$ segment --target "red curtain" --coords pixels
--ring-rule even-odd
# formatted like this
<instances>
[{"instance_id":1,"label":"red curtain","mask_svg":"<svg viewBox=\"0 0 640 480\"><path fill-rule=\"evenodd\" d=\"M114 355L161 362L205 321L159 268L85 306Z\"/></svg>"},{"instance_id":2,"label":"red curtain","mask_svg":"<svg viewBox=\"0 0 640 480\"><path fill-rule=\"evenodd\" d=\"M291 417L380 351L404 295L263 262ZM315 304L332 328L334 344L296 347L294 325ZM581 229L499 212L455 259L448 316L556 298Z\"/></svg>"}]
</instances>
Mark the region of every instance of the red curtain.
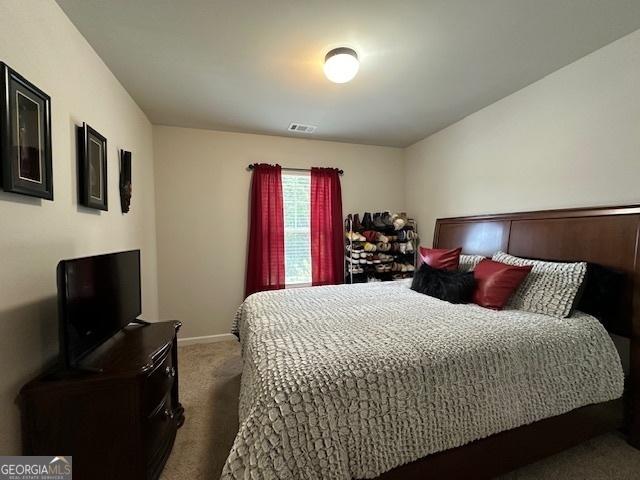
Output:
<instances>
[{"instance_id":1,"label":"red curtain","mask_svg":"<svg viewBox=\"0 0 640 480\"><path fill-rule=\"evenodd\" d=\"M330 168L311 168L311 243L312 271L312 285L325 285L340 284L344 282L344 248L342 214L341 188L338 170Z\"/></svg>"},{"instance_id":2,"label":"red curtain","mask_svg":"<svg viewBox=\"0 0 640 480\"><path fill-rule=\"evenodd\" d=\"M246 297L258 291L281 289L285 287L285 274L283 201L281 175L281 169L279 165L258 164L254 166L252 178L250 205L250 228L245 290Z\"/></svg>"}]
</instances>

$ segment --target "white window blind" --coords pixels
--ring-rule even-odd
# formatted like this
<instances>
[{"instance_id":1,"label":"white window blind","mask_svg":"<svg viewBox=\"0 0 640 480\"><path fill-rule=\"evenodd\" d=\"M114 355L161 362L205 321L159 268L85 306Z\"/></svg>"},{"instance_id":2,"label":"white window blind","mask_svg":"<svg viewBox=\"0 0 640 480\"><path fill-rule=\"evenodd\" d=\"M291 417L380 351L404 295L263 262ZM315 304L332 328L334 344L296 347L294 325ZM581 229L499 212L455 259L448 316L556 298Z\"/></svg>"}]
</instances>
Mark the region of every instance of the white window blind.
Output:
<instances>
[{"instance_id":1,"label":"white window blind","mask_svg":"<svg viewBox=\"0 0 640 480\"><path fill-rule=\"evenodd\" d=\"M312 280L311 271L310 224L310 174L286 174L282 173L282 180L284 211L285 257L285 282L287 286L294 285L310 285Z\"/></svg>"}]
</instances>

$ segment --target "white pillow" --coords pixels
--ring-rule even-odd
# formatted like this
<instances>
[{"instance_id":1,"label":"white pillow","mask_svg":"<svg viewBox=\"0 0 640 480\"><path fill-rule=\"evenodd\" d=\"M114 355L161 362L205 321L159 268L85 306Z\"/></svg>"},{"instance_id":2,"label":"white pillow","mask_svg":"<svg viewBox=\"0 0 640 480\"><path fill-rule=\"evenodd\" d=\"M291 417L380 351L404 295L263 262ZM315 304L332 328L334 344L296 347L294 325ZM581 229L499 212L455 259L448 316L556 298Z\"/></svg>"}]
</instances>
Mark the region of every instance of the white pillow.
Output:
<instances>
[{"instance_id":1,"label":"white pillow","mask_svg":"<svg viewBox=\"0 0 640 480\"><path fill-rule=\"evenodd\" d=\"M473 271L480 262L487 257L480 255L473 255L461 254L459 258L459 262L458 271L463 272L468 272Z\"/></svg>"},{"instance_id":2,"label":"white pillow","mask_svg":"<svg viewBox=\"0 0 640 480\"><path fill-rule=\"evenodd\" d=\"M587 266L586 262L568 263L551 262L526 259L510 255L503 252L498 252L491 258L495 261L511 265L520 266L530 265L534 267L510 299L508 305L514 308L531 312L545 314L551 316L564 318L570 315L577 294L585 278Z\"/></svg>"}]
</instances>

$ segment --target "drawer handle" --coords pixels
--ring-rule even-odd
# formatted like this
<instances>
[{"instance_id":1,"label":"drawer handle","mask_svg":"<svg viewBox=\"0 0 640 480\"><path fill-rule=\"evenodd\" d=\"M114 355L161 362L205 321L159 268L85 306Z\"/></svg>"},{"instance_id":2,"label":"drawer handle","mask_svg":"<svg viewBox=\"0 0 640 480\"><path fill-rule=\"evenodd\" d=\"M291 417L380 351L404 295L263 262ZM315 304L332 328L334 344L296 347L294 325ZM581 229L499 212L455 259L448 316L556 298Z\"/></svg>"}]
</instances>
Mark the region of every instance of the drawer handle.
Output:
<instances>
[{"instance_id":1,"label":"drawer handle","mask_svg":"<svg viewBox=\"0 0 640 480\"><path fill-rule=\"evenodd\" d=\"M172 366L167 366L165 369L165 373L167 377L175 377L175 368Z\"/></svg>"},{"instance_id":2,"label":"drawer handle","mask_svg":"<svg viewBox=\"0 0 640 480\"><path fill-rule=\"evenodd\" d=\"M165 410L164 408L163 414L166 419L173 420L174 418L174 411L167 408Z\"/></svg>"}]
</instances>

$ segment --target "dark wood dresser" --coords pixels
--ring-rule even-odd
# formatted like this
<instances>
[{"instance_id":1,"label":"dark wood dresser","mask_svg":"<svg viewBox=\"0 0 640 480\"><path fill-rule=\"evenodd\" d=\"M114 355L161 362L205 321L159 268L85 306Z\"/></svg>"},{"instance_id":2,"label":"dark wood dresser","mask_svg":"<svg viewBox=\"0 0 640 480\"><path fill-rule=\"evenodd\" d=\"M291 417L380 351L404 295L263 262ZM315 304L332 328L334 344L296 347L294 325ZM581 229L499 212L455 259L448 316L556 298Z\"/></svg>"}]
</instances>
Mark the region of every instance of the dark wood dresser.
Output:
<instances>
[{"instance_id":1,"label":"dark wood dresser","mask_svg":"<svg viewBox=\"0 0 640 480\"><path fill-rule=\"evenodd\" d=\"M99 347L81 362L77 371L66 371L58 367L52 368L23 387L19 399L22 415L23 450L25 455L73 455L73 477L78 480L120 479L153 480L158 478L170 454L177 430L184 423L184 411L178 398L178 370L176 334L182 323L175 321L128 326Z\"/></svg>"}]
</instances>

